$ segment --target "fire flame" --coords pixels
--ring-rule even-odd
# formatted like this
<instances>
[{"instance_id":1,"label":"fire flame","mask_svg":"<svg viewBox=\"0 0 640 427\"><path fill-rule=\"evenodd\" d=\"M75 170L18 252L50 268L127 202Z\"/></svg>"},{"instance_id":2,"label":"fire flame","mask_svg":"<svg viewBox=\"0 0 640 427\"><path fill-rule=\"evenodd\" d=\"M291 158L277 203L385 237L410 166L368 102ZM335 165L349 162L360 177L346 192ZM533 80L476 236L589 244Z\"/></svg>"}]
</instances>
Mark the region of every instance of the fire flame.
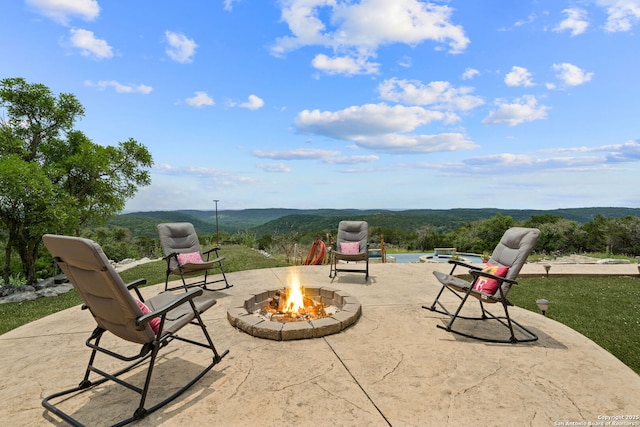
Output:
<instances>
[{"instance_id":1,"label":"fire flame","mask_svg":"<svg viewBox=\"0 0 640 427\"><path fill-rule=\"evenodd\" d=\"M292 270L288 278L289 288L285 290L280 290L276 291L273 297L267 299L263 307L255 311L254 314L272 321L287 322L291 322L320 319L335 314L336 310L336 306L328 306L323 303L321 297L316 293L317 301L310 297L305 295L305 289L300 283L300 279L297 271Z\"/></svg>"},{"instance_id":2,"label":"fire flame","mask_svg":"<svg viewBox=\"0 0 640 427\"><path fill-rule=\"evenodd\" d=\"M291 313L305 312L304 301L304 293L303 289L300 285L299 277L296 271L292 271L289 278L290 288L287 299L286 299L284 308L286 312Z\"/></svg>"}]
</instances>

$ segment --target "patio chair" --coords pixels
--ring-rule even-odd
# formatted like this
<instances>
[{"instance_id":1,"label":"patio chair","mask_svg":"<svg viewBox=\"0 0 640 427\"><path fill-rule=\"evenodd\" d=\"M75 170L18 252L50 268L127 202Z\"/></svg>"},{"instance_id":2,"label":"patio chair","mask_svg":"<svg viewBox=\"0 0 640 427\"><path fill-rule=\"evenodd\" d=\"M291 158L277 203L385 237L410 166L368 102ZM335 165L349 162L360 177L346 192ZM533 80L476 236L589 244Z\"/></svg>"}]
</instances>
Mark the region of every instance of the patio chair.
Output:
<instances>
[{"instance_id":1,"label":"patio chair","mask_svg":"<svg viewBox=\"0 0 640 427\"><path fill-rule=\"evenodd\" d=\"M187 289L197 286L210 290L218 290L227 289L233 286L228 283L222 262L225 257L219 255L220 247L215 247L205 252L200 247L199 240L194 227L191 223L183 222L179 223L162 223L157 226L164 258L167 263L165 290L174 290L180 287L169 288L169 278L172 274L181 276L182 288ZM204 275L203 279L198 281L187 284L186 278L195 275ZM210 270L217 270L221 276L217 279L208 281ZM225 286L220 288L212 289L206 285L223 282Z\"/></svg>"},{"instance_id":2,"label":"patio chair","mask_svg":"<svg viewBox=\"0 0 640 427\"><path fill-rule=\"evenodd\" d=\"M485 268L467 264L458 260L448 260L453 266L449 274L435 271L433 273L442 286L432 305L422 307L449 316L449 320L446 326L436 325L438 327L463 336L487 342L509 343L528 342L538 340L537 335L511 318L507 307L514 305L506 298L511 286L517 284L516 279L529 254L533 249L540 234L539 229L515 227L507 230L494 250ZM498 338L487 336L480 336L453 328L454 323L457 319L478 320L495 320L510 331L510 338ZM473 297L480 302L481 317L469 317L461 315L461 311L469 297ZM441 299L444 289L451 291L460 301L458 305L453 312L446 308ZM471 283L453 275L457 266L468 268L472 279ZM486 309L485 304L500 304L504 310L504 316L496 316ZM519 337L516 336L515 330L519 331Z\"/></svg>"},{"instance_id":3,"label":"patio chair","mask_svg":"<svg viewBox=\"0 0 640 427\"><path fill-rule=\"evenodd\" d=\"M365 273L365 282L369 275L369 261L368 250L369 246L368 239L368 223L364 221L340 221L336 241L332 243L330 255L330 278L335 278L338 272ZM364 261L364 269L352 268L353 267L346 268L342 266L346 263ZM339 262L344 260L344 263Z\"/></svg>"},{"instance_id":4,"label":"patio chair","mask_svg":"<svg viewBox=\"0 0 640 427\"><path fill-rule=\"evenodd\" d=\"M47 409L72 425L83 425L60 408L68 400L77 396L76 392L86 392L110 380L139 394L140 400L132 416L115 425L124 425L146 416L172 401L194 384L224 358L228 352L218 353L201 318L202 313L217 303L212 292L196 289L177 295L166 291L145 301L137 287L147 282L143 279L125 285L114 269L98 244L90 240L81 238L48 234L43 237L43 242L84 302L82 309L88 309L98 324L85 344L92 349L83 380L77 386L45 397L41 404ZM159 350L175 340L202 347L210 351L211 361L183 386L172 394L149 408L145 404ZM117 365L124 365L119 370L109 373L95 366L97 353L118 359ZM123 379L122 375L137 367L148 361L143 386L136 385L130 378ZM177 332L189 324L197 326L205 337L198 341L178 336ZM108 338L106 346L100 343L105 332L109 332L122 340ZM130 345L124 347L121 340L141 346L139 350L132 350ZM99 358L105 366L115 366L110 359ZM104 411L111 417L110 408L105 407ZM131 294L132 289L136 294L137 299ZM181 371L174 374L179 377Z\"/></svg>"}]
</instances>

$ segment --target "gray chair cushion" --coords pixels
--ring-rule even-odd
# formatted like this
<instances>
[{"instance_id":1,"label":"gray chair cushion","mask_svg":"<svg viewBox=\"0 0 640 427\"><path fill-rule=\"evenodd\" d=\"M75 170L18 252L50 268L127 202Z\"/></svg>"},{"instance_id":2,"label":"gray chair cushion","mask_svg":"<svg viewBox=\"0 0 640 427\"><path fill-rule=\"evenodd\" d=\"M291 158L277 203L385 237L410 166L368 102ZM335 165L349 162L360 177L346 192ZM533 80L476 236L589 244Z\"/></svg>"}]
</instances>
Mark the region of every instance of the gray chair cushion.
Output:
<instances>
[{"instance_id":1,"label":"gray chair cushion","mask_svg":"<svg viewBox=\"0 0 640 427\"><path fill-rule=\"evenodd\" d=\"M199 252L202 258L202 252L197 234L194 227L191 223L183 222L185 223L162 223L157 226L162 249L165 256L175 253L188 253ZM178 268L178 264L175 258L170 259L170 269L173 271ZM200 271L210 268L205 266L194 269Z\"/></svg>"},{"instance_id":2,"label":"gray chair cushion","mask_svg":"<svg viewBox=\"0 0 640 427\"><path fill-rule=\"evenodd\" d=\"M509 270L505 277L511 280L515 280L528 257L537 242L540 232L538 229L532 228L514 227L507 230L494 250L488 262L495 265L509 266ZM503 293L506 295L510 287L509 283L502 283Z\"/></svg>"},{"instance_id":3,"label":"gray chair cushion","mask_svg":"<svg viewBox=\"0 0 640 427\"><path fill-rule=\"evenodd\" d=\"M359 254L367 254L368 234L368 223L364 221L340 221L338 229L336 251L341 253L340 246L340 242L359 242Z\"/></svg>"}]
</instances>

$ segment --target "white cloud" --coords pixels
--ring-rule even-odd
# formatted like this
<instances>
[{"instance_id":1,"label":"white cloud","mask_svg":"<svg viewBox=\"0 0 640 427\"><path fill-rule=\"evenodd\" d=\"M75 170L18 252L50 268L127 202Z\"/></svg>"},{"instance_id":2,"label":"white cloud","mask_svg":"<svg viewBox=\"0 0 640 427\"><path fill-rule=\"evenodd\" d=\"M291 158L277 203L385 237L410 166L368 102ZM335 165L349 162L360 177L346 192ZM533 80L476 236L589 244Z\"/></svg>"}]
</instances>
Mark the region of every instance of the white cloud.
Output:
<instances>
[{"instance_id":1,"label":"white cloud","mask_svg":"<svg viewBox=\"0 0 640 427\"><path fill-rule=\"evenodd\" d=\"M501 172L520 173L534 172L544 170L558 170L562 169L583 170L591 170L601 167L602 157L594 156L570 157L556 157L540 156L535 154L523 154L501 153L500 154L481 156L467 159L463 161L468 173L493 173L492 171L500 170Z\"/></svg>"},{"instance_id":2,"label":"white cloud","mask_svg":"<svg viewBox=\"0 0 640 427\"><path fill-rule=\"evenodd\" d=\"M191 176L210 179L221 185L227 185L243 183L251 183L256 181L254 178L232 174L232 173L213 168L209 168L196 166L178 166L176 167L165 163L155 165L151 168L151 172L157 174L175 176Z\"/></svg>"},{"instance_id":3,"label":"white cloud","mask_svg":"<svg viewBox=\"0 0 640 427\"><path fill-rule=\"evenodd\" d=\"M640 0L596 0L596 4L606 9L608 16L605 26L605 30L609 32L623 32L630 31L635 24L640 21Z\"/></svg>"},{"instance_id":4,"label":"white cloud","mask_svg":"<svg viewBox=\"0 0 640 427\"><path fill-rule=\"evenodd\" d=\"M239 103L235 101L231 100L226 101L225 104L228 107L234 107L245 108L251 110L256 110L262 108L265 104L263 99L253 94L250 94L246 102Z\"/></svg>"},{"instance_id":5,"label":"white cloud","mask_svg":"<svg viewBox=\"0 0 640 427\"><path fill-rule=\"evenodd\" d=\"M453 9L448 6L442 6L415 0L396 0L392 2L385 0L363 0L359 3L343 2L335 6L333 20L340 23L338 31L332 35L333 40L342 45L348 45L375 48L381 45L397 43L417 44L427 40L432 40L438 42L448 42L451 53L459 53L465 50L469 42L461 26L453 25L450 21Z\"/></svg>"},{"instance_id":6,"label":"white cloud","mask_svg":"<svg viewBox=\"0 0 640 427\"><path fill-rule=\"evenodd\" d=\"M360 164L373 162L379 160L379 157L375 155L367 155L345 156L340 151L334 150L328 150L308 148L298 148L300 149L286 150L254 150L252 154L260 158L267 158L275 160L315 160L330 164Z\"/></svg>"},{"instance_id":7,"label":"white cloud","mask_svg":"<svg viewBox=\"0 0 640 427\"><path fill-rule=\"evenodd\" d=\"M606 157L609 162L640 162L640 140L632 140L622 144L605 147L609 153Z\"/></svg>"},{"instance_id":8,"label":"white cloud","mask_svg":"<svg viewBox=\"0 0 640 427\"><path fill-rule=\"evenodd\" d=\"M358 147L395 153L423 153L427 152L461 150L475 148L474 144L461 134L456 133L435 135L408 134L419 127L435 121L452 121L452 115L444 112L428 110L418 106L405 107L400 105L391 106L382 103L354 106L337 112L314 110L305 110L299 113L295 121L296 128L301 131L354 142Z\"/></svg>"},{"instance_id":9,"label":"white cloud","mask_svg":"<svg viewBox=\"0 0 640 427\"><path fill-rule=\"evenodd\" d=\"M465 50L470 41L464 33L462 26L452 24L451 19L453 9L445 5L437 5L416 0L363 0L359 2L352 2L333 0L282 0L281 18L288 25L291 35L278 38L271 49L273 55L280 56L304 46L321 46L330 48L339 54L332 59L326 55L314 57L314 66L321 70L333 73L370 73L379 66L369 63L365 58L374 57L378 46L399 43L415 45L428 40L441 44L448 44L450 53L459 53ZM347 61L346 57L351 57L351 61Z\"/></svg>"},{"instance_id":10,"label":"white cloud","mask_svg":"<svg viewBox=\"0 0 640 427\"><path fill-rule=\"evenodd\" d=\"M421 82L414 80L402 80L395 78L385 80L379 84L378 89L381 98L385 100L416 105L432 105L436 108L444 108L454 110L469 110L484 104L484 101L479 97L470 94L475 90L470 87L465 87L455 88L449 82L443 81L435 81L425 85Z\"/></svg>"},{"instance_id":11,"label":"white cloud","mask_svg":"<svg viewBox=\"0 0 640 427\"><path fill-rule=\"evenodd\" d=\"M190 98L186 98L185 101L189 106L198 107L209 106L213 106L215 103L213 99L205 92L201 91L196 91L194 96Z\"/></svg>"},{"instance_id":12,"label":"white cloud","mask_svg":"<svg viewBox=\"0 0 640 427\"><path fill-rule=\"evenodd\" d=\"M254 150L252 154L260 158L267 158L277 160L320 160L334 158L342 154L340 151L308 148L298 148L300 149L286 150Z\"/></svg>"},{"instance_id":13,"label":"white cloud","mask_svg":"<svg viewBox=\"0 0 640 427\"><path fill-rule=\"evenodd\" d=\"M92 31L81 29L70 29L71 34L69 39L73 47L80 49L80 52L83 56L92 57L96 59L100 59L111 58L113 55L112 49L105 40L96 38Z\"/></svg>"},{"instance_id":14,"label":"white cloud","mask_svg":"<svg viewBox=\"0 0 640 427\"><path fill-rule=\"evenodd\" d=\"M480 72L476 69L470 68L466 68L462 75L462 79L464 80L468 80L471 79L480 74Z\"/></svg>"},{"instance_id":15,"label":"white cloud","mask_svg":"<svg viewBox=\"0 0 640 427\"><path fill-rule=\"evenodd\" d=\"M244 108L252 110L256 110L262 108L264 105L264 100L259 97L253 94L252 94L248 96L248 101L240 104L239 107Z\"/></svg>"},{"instance_id":16,"label":"white cloud","mask_svg":"<svg viewBox=\"0 0 640 427\"><path fill-rule=\"evenodd\" d=\"M506 124L510 126L515 126L522 123L546 118L549 107L542 105L538 106L536 98L530 95L527 95L521 98L516 99L514 103L509 103L499 100L497 110L492 111L481 123L487 125Z\"/></svg>"},{"instance_id":17,"label":"white cloud","mask_svg":"<svg viewBox=\"0 0 640 427\"><path fill-rule=\"evenodd\" d=\"M338 139L357 140L367 137L390 133L411 131L418 127L432 122L445 120L449 117L442 112L429 110L416 106L389 106L383 103L377 104L368 104L350 107L337 112L314 110L302 110L295 119L295 124L299 131L323 135Z\"/></svg>"},{"instance_id":18,"label":"white cloud","mask_svg":"<svg viewBox=\"0 0 640 427\"><path fill-rule=\"evenodd\" d=\"M380 64L369 62L367 56L359 57L342 56L330 58L326 55L322 54L318 54L312 61L312 66L317 69L325 72L328 74L344 74L348 75L365 74L374 74L378 72Z\"/></svg>"},{"instance_id":19,"label":"white cloud","mask_svg":"<svg viewBox=\"0 0 640 427\"><path fill-rule=\"evenodd\" d=\"M514 175L531 173L538 174L544 171L598 172L620 170L617 166L621 163L640 163L640 141L632 140L625 143L592 147L569 147L554 149L547 149L534 152L521 154L511 153L499 153L480 156L463 159L457 162L431 163L420 163L413 165L414 167L445 171L474 176L481 174L494 175L508 173ZM572 155L557 155L560 153L575 153Z\"/></svg>"},{"instance_id":20,"label":"white cloud","mask_svg":"<svg viewBox=\"0 0 640 427\"><path fill-rule=\"evenodd\" d=\"M588 73L584 71L578 67L572 64L568 63L564 63L560 64L554 64L553 69L559 72L556 76L560 79L567 85L571 86L575 86L583 84L591 80L594 74L590 72Z\"/></svg>"},{"instance_id":21,"label":"white cloud","mask_svg":"<svg viewBox=\"0 0 640 427\"><path fill-rule=\"evenodd\" d=\"M520 86L529 87L534 85L531 73L525 68L517 66L513 66L512 71L506 74L504 80L506 85L512 87L516 86Z\"/></svg>"},{"instance_id":22,"label":"white cloud","mask_svg":"<svg viewBox=\"0 0 640 427\"><path fill-rule=\"evenodd\" d=\"M148 94L152 92L153 88L150 86L142 84L137 85L131 84L123 84L118 82L114 80L104 81L99 81L95 83L89 80L88 80L83 83L87 86L92 87L96 87L100 90L104 90L110 87L114 89L118 93L135 93Z\"/></svg>"},{"instance_id":23,"label":"white cloud","mask_svg":"<svg viewBox=\"0 0 640 427\"><path fill-rule=\"evenodd\" d=\"M283 163L270 163L268 164L261 164L257 165L257 167L269 173L287 173L291 172L291 169Z\"/></svg>"},{"instance_id":24,"label":"white cloud","mask_svg":"<svg viewBox=\"0 0 640 427\"><path fill-rule=\"evenodd\" d=\"M514 23L513 26L517 28L523 26L528 25L536 21L538 18L537 14L533 13L532 13L525 19L519 20Z\"/></svg>"},{"instance_id":25,"label":"white cloud","mask_svg":"<svg viewBox=\"0 0 640 427\"><path fill-rule=\"evenodd\" d=\"M593 147L583 147L563 148L555 150L547 150L526 154L502 153L465 159L461 163L465 172L474 174L498 170L502 172L517 173L538 172L544 170L601 171L611 169L620 163L640 163L640 141L632 140L622 144L618 144ZM560 155L550 156L548 152L568 152L575 153L575 155ZM591 153L603 153L597 155Z\"/></svg>"},{"instance_id":26,"label":"white cloud","mask_svg":"<svg viewBox=\"0 0 640 427\"><path fill-rule=\"evenodd\" d=\"M255 150L251 153L256 157L277 160L315 160L330 164L335 164L350 165L375 162L381 158L373 154L354 156L345 156L340 151L334 150L324 150L317 148L297 148L293 150ZM278 168L287 167L280 163Z\"/></svg>"},{"instance_id":27,"label":"white cloud","mask_svg":"<svg viewBox=\"0 0 640 427\"><path fill-rule=\"evenodd\" d=\"M512 31L515 28L522 27L534 23L538 18L537 14L533 13L529 14L526 19L522 19L517 21L510 27L503 27L498 30L504 32L508 31Z\"/></svg>"},{"instance_id":28,"label":"white cloud","mask_svg":"<svg viewBox=\"0 0 640 427\"><path fill-rule=\"evenodd\" d=\"M473 149L479 147L464 135L459 133L442 133L444 134L430 135L396 134L390 134L364 138L357 142L358 146L372 150L393 153L426 153L456 151Z\"/></svg>"},{"instance_id":29,"label":"white cloud","mask_svg":"<svg viewBox=\"0 0 640 427\"><path fill-rule=\"evenodd\" d=\"M190 39L183 34L170 31L166 31L165 34L166 41L169 45L166 50L167 55L176 62L183 63L188 63L192 62L192 58L198 45L196 44L194 40Z\"/></svg>"},{"instance_id":30,"label":"white cloud","mask_svg":"<svg viewBox=\"0 0 640 427\"><path fill-rule=\"evenodd\" d=\"M100 8L96 0L26 0L26 4L32 7L45 16L63 25L67 25L72 16L77 16L86 21L93 21L99 14Z\"/></svg>"},{"instance_id":31,"label":"white cloud","mask_svg":"<svg viewBox=\"0 0 640 427\"><path fill-rule=\"evenodd\" d=\"M571 36L579 35L585 32L590 22L587 19L587 11L583 9L577 8L569 8L561 11L566 14L567 18L560 22L554 29L554 31L559 32L567 30L571 32Z\"/></svg>"},{"instance_id":32,"label":"white cloud","mask_svg":"<svg viewBox=\"0 0 640 427\"><path fill-rule=\"evenodd\" d=\"M362 164L371 163L379 160L379 156L375 155L356 155L352 156L339 156L330 160L326 162L328 163L343 164L347 164L351 165L356 164Z\"/></svg>"},{"instance_id":33,"label":"white cloud","mask_svg":"<svg viewBox=\"0 0 640 427\"><path fill-rule=\"evenodd\" d=\"M223 2L224 6L223 6L225 11L227 11L231 12L233 8L233 4L238 2L240 0L224 0Z\"/></svg>"},{"instance_id":34,"label":"white cloud","mask_svg":"<svg viewBox=\"0 0 640 427\"><path fill-rule=\"evenodd\" d=\"M404 68L408 68L412 66L413 62L413 60L411 57L407 56L404 56L398 60L398 65Z\"/></svg>"}]
</instances>

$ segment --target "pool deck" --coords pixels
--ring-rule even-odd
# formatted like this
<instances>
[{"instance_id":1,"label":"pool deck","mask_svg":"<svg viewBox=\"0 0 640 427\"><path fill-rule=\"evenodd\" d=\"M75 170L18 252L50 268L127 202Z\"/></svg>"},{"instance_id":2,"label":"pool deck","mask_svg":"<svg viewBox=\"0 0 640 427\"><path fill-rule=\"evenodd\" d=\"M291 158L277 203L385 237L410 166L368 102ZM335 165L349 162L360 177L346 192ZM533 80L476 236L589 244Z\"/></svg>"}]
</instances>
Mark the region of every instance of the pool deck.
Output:
<instances>
[{"instance_id":1,"label":"pool deck","mask_svg":"<svg viewBox=\"0 0 640 427\"><path fill-rule=\"evenodd\" d=\"M328 278L329 266L297 267L303 284L344 290L358 299L362 305L362 315L358 322L341 333L313 339L281 342L255 338L229 325L226 312L232 301L262 290L285 287L292 268L277 268L232 273L227 276L234 287L217 293L219 303L202 316L219 350L230 349L230 353L186 393L166 407L133 424L139 426L217 425L222 426L516 426L551 426L614 421L640 424L640 419L624 419L640 415L640 377L612 355L578 333L550 318L515 307L511 311L512 317L539 334L539 341L514 345L485 343L464 338L436 328L445 317L420 307L430 304L439 288L431 270L448 271L447 263L371 264L369 281L365 283L363 274L339 273L335 281ZM42 408L42 397L77 384L83 375L89 353L84 343L95 326L90 315L76 306L23 326L0 336L0 378L0 420L10 426L62 425L59 419ZM66 410L88 425L107 425L132 414L137 395L115 384L107 384L65 403ZM205 358L202 350L175 342L163 350L156 369L150 400L172 389ZM549 275L625 275L638 277L638 265L553 264ZM542 264L526 264L522 276L544 276ZM149 296L162 290L158 285L142 289ZM479 325L480 329L493 332L493 325ZM477 300L468 305L477 308Z\"/></svg>"}]
</instances>

